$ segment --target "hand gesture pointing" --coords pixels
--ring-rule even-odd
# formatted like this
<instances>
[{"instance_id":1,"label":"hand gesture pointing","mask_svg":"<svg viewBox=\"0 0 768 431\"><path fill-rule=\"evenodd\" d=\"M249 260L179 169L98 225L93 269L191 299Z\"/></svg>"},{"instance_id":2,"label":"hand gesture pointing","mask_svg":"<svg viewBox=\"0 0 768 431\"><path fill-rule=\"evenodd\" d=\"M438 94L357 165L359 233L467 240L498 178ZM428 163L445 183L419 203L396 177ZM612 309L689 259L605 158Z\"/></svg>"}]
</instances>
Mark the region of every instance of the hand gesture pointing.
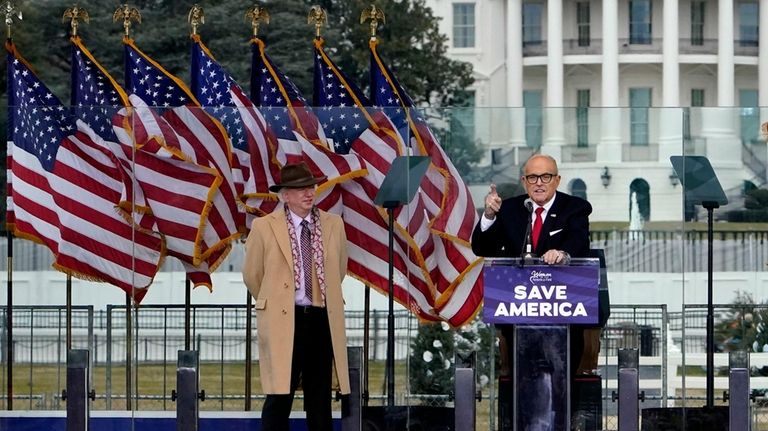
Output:
<instances>
[{"instance_id":1,"label":"hand gesture pointing","mask_svg":"<svg viewBox=\"0 0 768 431\"><path fill-rule=\"evenodd\" d=\"M484 211L485 217L491 220L495 219L496 213L499 211L502 200L498 194L496 190L496 185L491 183L490 187L490 191L485 199L485 207Z\"/></svg>"}]
</instances>

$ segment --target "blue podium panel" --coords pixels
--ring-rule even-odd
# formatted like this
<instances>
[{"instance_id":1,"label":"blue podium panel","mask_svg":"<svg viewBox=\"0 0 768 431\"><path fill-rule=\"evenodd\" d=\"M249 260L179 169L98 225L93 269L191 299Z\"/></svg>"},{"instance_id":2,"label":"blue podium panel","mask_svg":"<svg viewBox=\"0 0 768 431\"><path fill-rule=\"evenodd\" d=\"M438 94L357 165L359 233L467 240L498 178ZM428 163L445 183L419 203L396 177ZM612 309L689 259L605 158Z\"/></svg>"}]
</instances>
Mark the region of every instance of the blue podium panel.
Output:
<instances>
[{"instance_id":1,"label":"blue podium panel","mask_svg":"<svg viewBox=\"0 0 768 431\"><path fill-rule=\"evenodd\" d=\"M498 258L487 259L484 268L484 300L483 319L486 323L503 324L597 324L599 316L598 294L600 274L599 260L594 258L574 259L571 265L550 265L539 263L539 259L534 259L531 264L522 265L520 259Z\"/></svg>"},{"instance_id":2,"label":"blue podium panel","mask_svg":"<svg viewBox=\"0 0 768 431\"><path fill-rule=\"evenodd\" d=\"M570 324L595 325L599 320L599 296L600 264L597 258L574 258L569 265L547 265L539 259L496 258L486 260L484 267L484 300L483 321L497 325L505 342L507 352L502 351L502 362L506 358L512 377L511 387L500 384L507 392L499 395L505 404L499 407L501 424L511 424L513 430L532 430L553 431L570 429L570 333Z\"/></svg>"}]
</instances>

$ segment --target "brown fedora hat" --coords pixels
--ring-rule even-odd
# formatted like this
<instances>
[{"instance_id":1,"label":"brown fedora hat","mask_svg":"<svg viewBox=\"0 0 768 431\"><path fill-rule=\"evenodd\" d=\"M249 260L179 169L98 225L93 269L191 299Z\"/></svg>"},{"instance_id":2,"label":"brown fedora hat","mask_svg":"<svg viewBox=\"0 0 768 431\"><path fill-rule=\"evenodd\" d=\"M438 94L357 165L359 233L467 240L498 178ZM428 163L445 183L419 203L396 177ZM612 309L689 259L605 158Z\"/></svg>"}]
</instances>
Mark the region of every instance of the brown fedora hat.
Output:
<instances>
[{"instance_id":1,"label":"brown fedora hat","mask_svg":"<svg viewBox=\"0 0 768 431\"><path fill-rule=\"evenodd\" d=\"M300 162L301 163L287 164L282 167L280 171L280 178L279 182L269 187L270 192L277 192L283 188L301 188L311 186L323 182L327 178L326 176L314 177L306 163Z\"/></svg>"}]
</instances>

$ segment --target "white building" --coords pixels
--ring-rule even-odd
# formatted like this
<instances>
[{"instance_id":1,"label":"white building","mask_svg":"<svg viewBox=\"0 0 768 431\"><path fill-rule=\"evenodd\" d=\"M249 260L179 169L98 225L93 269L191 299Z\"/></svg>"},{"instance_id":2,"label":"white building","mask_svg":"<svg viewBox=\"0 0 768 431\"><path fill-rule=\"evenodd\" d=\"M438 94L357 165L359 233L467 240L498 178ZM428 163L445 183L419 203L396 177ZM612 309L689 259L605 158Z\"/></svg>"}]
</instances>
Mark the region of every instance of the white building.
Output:
<instances>
[{"instance_id":1,"label":"white building","mask_svg":"<svg viewBox=\"0 0 768 431\"><path fill-rule=\"evenodd\" d=\"M487 189L482 183L518 177L514 169L536 148L560 160L564 187L577 194L585 192L596 208L592 220L628 220L631 192L637 191L646 220L679 220L682 213L681 194L672 175L669 156L683 152L708 156L734 205L740 208L743 188L766 184L766 147L760 136L761 115L757 107L768 107L768 26L759 27L759 22L768 19L768 0L426 0L441 19L441 31L449 37L449 56L473 64L475 111L473 129L486 154L479 177L469 176L477 184L475 199L480 199Z\"/></svg>"}]
</instances>

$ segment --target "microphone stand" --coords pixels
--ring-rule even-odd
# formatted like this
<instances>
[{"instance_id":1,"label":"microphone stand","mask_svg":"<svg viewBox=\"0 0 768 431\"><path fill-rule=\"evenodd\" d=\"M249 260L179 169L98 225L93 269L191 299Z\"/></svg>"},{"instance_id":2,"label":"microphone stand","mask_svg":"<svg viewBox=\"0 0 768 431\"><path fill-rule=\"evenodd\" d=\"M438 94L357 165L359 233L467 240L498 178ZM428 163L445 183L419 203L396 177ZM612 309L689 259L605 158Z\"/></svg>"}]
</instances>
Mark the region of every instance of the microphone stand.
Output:
<instances>
[{"instance_id":1,"label":"microphone stand","mask_svg":"<svg viewBox=\"0 0 768 431\"><path fill-rule=\"evenodd\" d=\"M532 229L531 227L532 223L533 205L526 199L525 206L528 211L527 225L525 234L523 247L521 251L520 267L524 266L526 263L531 264L533 259L537 257L533 252L532 247Z\"/></svg>"}]
</instances>

